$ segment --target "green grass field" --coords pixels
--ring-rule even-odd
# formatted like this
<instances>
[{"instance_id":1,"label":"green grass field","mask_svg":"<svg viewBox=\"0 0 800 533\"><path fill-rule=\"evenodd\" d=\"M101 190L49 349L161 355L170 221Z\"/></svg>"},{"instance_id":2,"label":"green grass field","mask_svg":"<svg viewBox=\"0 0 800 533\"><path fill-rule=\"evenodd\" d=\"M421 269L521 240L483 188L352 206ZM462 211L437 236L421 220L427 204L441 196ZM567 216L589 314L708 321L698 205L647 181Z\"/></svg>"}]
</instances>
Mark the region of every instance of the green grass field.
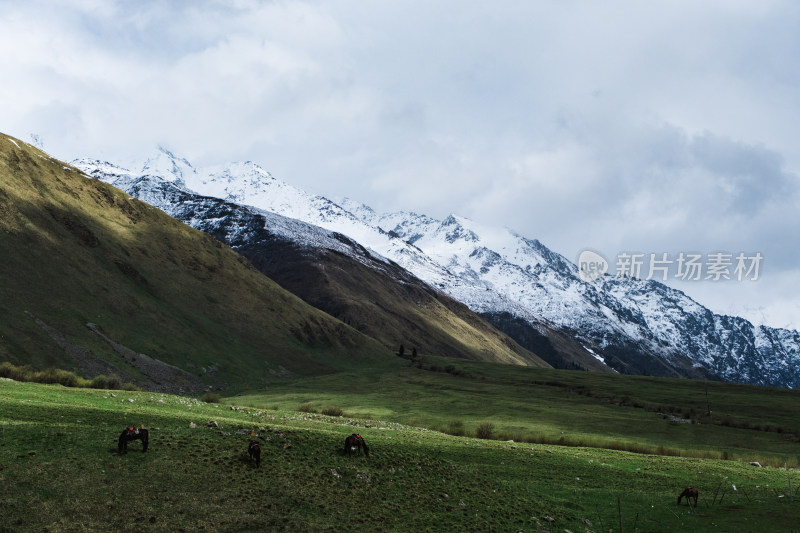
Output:
<instances>
[{"instance_id":1,"label":"green grass field","mask_svg":"<svg viewBox=\"0 0 800 533\"><path fill-rule=\"evenodd\" d=\"M780 466L797 466L800 462L800 391L757 387L725 383L541 369L431 357L425 357L420 364L393 369L364 370L358 373L329 375L295 381L238 397L234 401L258 407L323 411L328 406L336 406L353 417L386 419L453 433L459 428L467 435L474 435L479 424L492 422L497 439L599 447L699 457L732 458Z\"/></svg>"},{"instance_id":2,"label":"green grass field","mask_svg":"<svg viewBox=\"0 0 800 533\"><path fill-rule=\"evenodd\" d=\"M399 370L406 380L392 389L389 378L374 374L363 379L377 381L366 395L343 390L355 377L300 382L256 396L232 398L225 404L207 404L194 399L155 393L77 389L0 380L0 527L13 531L329 531L355 528L364 531L781 531L800 530L799 476L796 469L769 466L758 469L745 461L668 456L586 447L491 440L455 436L399 423L415 417L431 427L460 416L468 434L475 420L494 420L498 434L508 426L557 428L560 415L569 434L582 417L603 417L608 433L622 432L633 441L637 433L656 442L651 430L663 419L644 408L598 400L606 391L599 380L589 394L578 394L545 421L520 422L532 412L524 411L514 420L515 403L492 405L498 392L534 406L566 393L564 385L502 385L492 380L542 378L596 380L598 376L574 372L516 373L498 365L484 380L409 367ZM136 441L125 456L116 454L116 440L124 426L143 425L151 430L150 451L142 454ZM370 458L345 456L341 449L345 435L358 431L370 444ZM777 432L712 425L720 431L742 432L740 449L759 451L751 438L783 435ZM252 430L263 438L264 460L260 470L248 463L246 449ZM295 411L300 400L321 407L338 404L351 416L335 417ZM674 385L691 384L704 393L703 383L665 381L661 391L652 383L635 389L654 402ZM485 384L482 400L458 409L454 399L474 397L475 389L455 394L452 385ZM691 483L701 491L698 508L675 505L680 490ZM709 385L710 398L738 398L733 385L719 390ZM638 419L622 425L623 415L609 416L613 411L651 415L648 424ZM607 404L609 412L589 410L589 404ZM624 379L605 385L630 390ZM597 428L584 432L593 439L605 434ZM440 395L451 395L453 403L436 403ZM778 438L769 454L778 455ZM675 424L675 429L704 424ZM676 447L682 437L674 437L669 444ZM459 367L464 373L479 367ZM253 406L259 397L265 406ZM220 427L206 426L213 419Z\"/></svg>"}]
</instances>

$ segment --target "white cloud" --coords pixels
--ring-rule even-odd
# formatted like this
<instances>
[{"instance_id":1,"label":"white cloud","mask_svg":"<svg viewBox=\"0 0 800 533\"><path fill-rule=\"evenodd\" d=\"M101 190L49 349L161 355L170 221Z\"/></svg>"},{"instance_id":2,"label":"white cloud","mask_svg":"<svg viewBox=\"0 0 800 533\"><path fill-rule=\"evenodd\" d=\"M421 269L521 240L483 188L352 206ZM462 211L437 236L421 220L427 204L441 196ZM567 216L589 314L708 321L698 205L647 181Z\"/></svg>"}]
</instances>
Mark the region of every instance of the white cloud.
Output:
<instances>
[{"instance_id":1,"label":"white cloud","mask_svg":"<svg viewBox=\"0 0 800 533\"><path fill-rule=\"evenodd\" d=\"M718 309L739 305L762 309L761 315L800 328L800 320L787 318L800 294L791 282L798 263L791 230L798 225L800 150L797 141L800 38L794 22L800 18L800 5L790 1L574 1L424 2L284 1L112 2L85 0L40 2L0 2L0 67L1 129L20 138L38 132L51 154L67 159L80 156L102 157L126 164L161 144L202 165L250 158L292 184L320 194L350 196L381 209L407 209L442 217L452 212L515 229L571 257L587 245L610 254L633 249L654 253L687 250L761 251L770 267L757 291L702 290Z\"/></svg>"}]
</instances>

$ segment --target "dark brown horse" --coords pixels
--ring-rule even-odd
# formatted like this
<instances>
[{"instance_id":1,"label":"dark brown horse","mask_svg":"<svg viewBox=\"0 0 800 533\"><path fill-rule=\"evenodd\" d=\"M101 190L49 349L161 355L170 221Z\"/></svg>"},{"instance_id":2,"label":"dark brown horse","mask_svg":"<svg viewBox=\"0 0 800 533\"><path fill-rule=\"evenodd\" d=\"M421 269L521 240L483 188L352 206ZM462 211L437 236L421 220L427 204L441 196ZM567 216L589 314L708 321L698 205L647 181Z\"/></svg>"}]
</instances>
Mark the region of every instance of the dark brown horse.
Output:
<instances>
[{"instance_id":1,"label":"dark brown horse","mask_svg":"<svg viewBox=\"0 0 800 533\"><path fill-rule=\"evenodd\" d=\"M261 454L262 450L260 444L255 440L250 440L248 451L250 462L255 461L256 467L260 467L261 459Z\"/></svg>"},{"instance_id":2,"label":"dark brown horse","mask_svg":"<svg viewBox=\"0 0 800 533\"><path fill-rule=\"evenodd\" d=\"M369 450L363 438L358 434L352 434L345 439L344 448L345 454L349 455L355 452L362 451L366 457L369 457Z\"/></svg>"},{"instance_id":3,"label":"dark brown horse","mask_svg":"<svg viewBox=\"0 0 800 533\"><path fill-rule=\"evenodd\" d=\"M681 504L681 499L685 497L687 505L690 505L690 498L694 500L694 506L697 507L698 491L696 488L690 487L686 487L683 491L678 497L677 504Z\"/></svg>"},{"instance_id":4,"label":"dark brown horse","mask_svg":"<svg viewBox=\"0 0 800 533\"><path fill-rule=\"evenodd\" d=\"M135 440L141 440L143 447L142 451L146 452L148 448L149 438L148 429L140 428L128 427L121 434L118 441L118 451L120 454L127 453L127 442Z\"/></svg>"}]
</instances>

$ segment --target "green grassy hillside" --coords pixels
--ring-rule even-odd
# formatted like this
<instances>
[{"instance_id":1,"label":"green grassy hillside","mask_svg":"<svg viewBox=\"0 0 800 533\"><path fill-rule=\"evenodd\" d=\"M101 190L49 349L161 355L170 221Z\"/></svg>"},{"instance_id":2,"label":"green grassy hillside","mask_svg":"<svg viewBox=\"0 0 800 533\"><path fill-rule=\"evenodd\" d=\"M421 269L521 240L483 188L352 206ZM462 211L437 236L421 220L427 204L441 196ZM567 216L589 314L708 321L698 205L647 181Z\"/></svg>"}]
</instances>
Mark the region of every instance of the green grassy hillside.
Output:
<instances>
[{"instance_id":1,"label":"green grassy hillside","mask_svg":"<svg viewBox=\"0 0 800 533\"><path fill-rule=\"evenodd\" d=\"M586 448L471 439L392 423L274 410L204 404L192 399L158 393L84 390L0 380L0 505L3 529L14 531L340 531L347 528L363 531L673 531L792 531L800 521L797 471L771 467L757 468L740 461L670 457ZM128 455L116 454L116 440L123 427L145 425L151 432L150 450L141 454L139 442L131 443ZM370 446L370 458L344 456L341 449L345 435L360 432ZM252 431L260 437L265 454L260 470L249 464L246 451ZM689 483L701 491L697 508L676 505L677 495Z\"/></svg>"},{"instance_id":2,"label":"green grassy hillside","mask_svg":"<svg viewBox=\"0 0 800 533\"><path fill-rule=\"evenodd\" d=\"M184 370L177 385L190 391L206 384L231 388L267 383L292 375L311 375L357 367L366 360L394 364L394 358L387 348L298 299L253 268L246 260L206 234L195 230L104 183L83 177L76 170L11 137L0 136L0 361L74 369L82 374L115 371L148 387L170 388L172 368L149 360L140 353Z\"/></svg>"},{"instance_id":3,"label":"green grassy hillside","mask_svg":"<svg viewBox=\"0 0 800 533\"><path fill-rule=\"evenodd\" d=\"M353 417L388 419L456 434L475 435L482 424L492 424L495 439L623 449L646 453L758 461L778 466L800 464L800 391L716 382L541 369L425 356L403 368L315 377L278 385L238 397L234 401L256 407L275 407L319 412L334 405Z\"/></svg>"}]
</instances>

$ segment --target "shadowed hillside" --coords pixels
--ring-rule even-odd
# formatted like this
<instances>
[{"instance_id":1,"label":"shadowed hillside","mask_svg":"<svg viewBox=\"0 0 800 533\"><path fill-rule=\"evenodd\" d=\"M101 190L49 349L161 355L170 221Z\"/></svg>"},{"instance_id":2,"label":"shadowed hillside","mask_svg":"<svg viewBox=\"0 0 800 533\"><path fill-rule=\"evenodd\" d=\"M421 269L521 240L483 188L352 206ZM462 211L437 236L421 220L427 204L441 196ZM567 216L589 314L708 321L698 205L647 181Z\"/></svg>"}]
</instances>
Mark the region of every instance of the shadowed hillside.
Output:
<instances>
[{"instance_id":1,"label":"shadowed hillside","mask_svg":"<svg viewBox=\"0 0 800 533\"><path fill-rule=\"evenodd\" d=\"M0 360L42 367L51 365L75 370L82 374L113 373L149 388L164 390L199 390L208 386L239 387L256 385L285 376L321 374L362 364L365 359L392 363L395 358L380 344L300 300L257 271L248 261L211 237L184 224L102 182L85 178L75 169L18 140L0 134L0 316Z\"/></svg>"},{"instance_id":2,"label":"shadowed hillside","mask_svg":"<svg viewBox=\"0 0 800 533\"><path fill-rule=\"evenodd\" d=\"M297 296L395 350L402 344L410 351L418 347L420 352L470 359L538 366L550 366L532 352L527 350L465 306L420 280L393 262L377 257L346 236L271 213L192 193L171 183L147 176L129 180L121 179L112 182L136 197L152 202L170 215L212 235L249 259L254 266Z\"/></svg>"}]
</instances>

